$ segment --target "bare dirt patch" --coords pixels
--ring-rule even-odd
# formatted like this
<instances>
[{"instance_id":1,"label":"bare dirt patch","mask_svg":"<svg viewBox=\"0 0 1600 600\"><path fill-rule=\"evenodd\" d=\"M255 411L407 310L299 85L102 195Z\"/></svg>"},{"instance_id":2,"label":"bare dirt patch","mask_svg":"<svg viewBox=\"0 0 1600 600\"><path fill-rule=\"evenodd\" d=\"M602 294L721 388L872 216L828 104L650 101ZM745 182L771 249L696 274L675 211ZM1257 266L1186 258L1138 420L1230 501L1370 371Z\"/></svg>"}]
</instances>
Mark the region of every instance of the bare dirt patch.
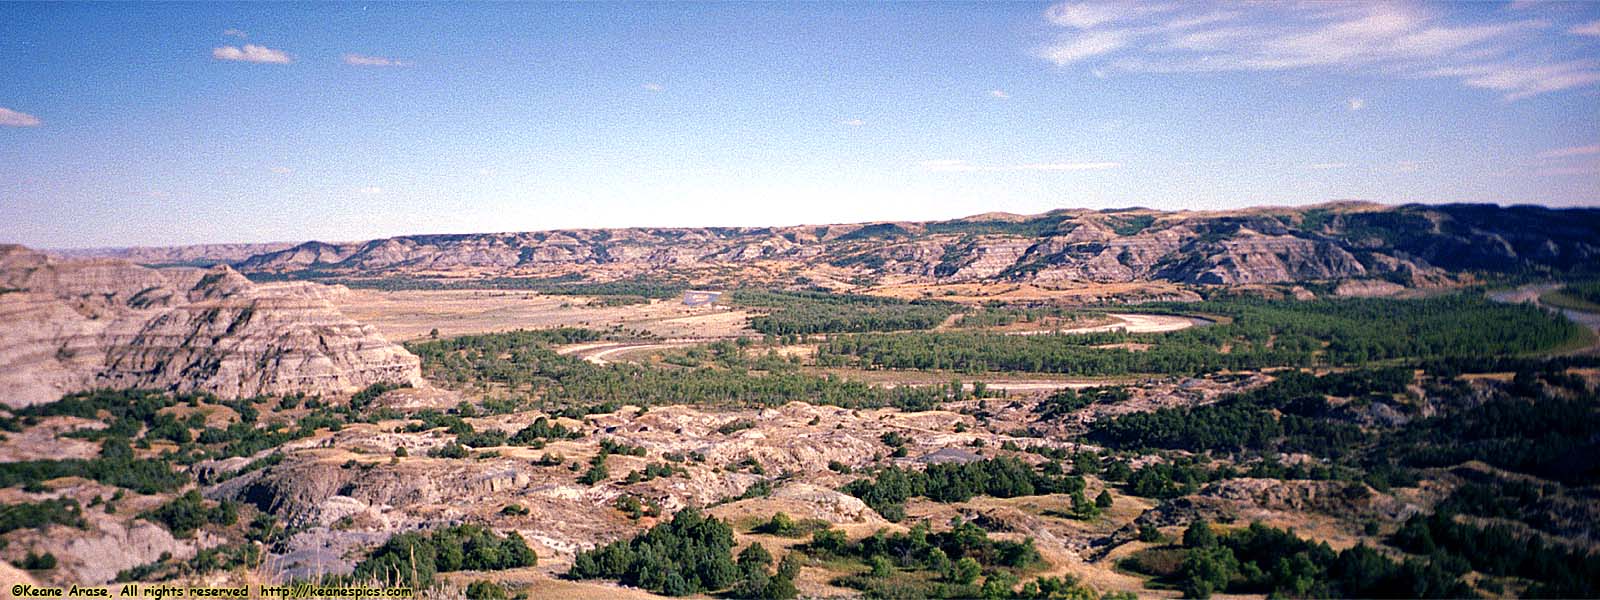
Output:
<instances>
[{"instance_id":1,"label":"bare dirt patch","mask_svg":"<svg viewBox=\"0 0 1600 600\"><path fill-rule=\"evenodd\" d=\"M753 335L745 326L748 315L744 311L718 307L688 307L675 300L654 301L646 304L611 306L590 305L590 298L575 296L552 296L526 292L495 290L396 291L355 290L338 298L338 308L348 317L374 326L387 338L398 341L426 338L434 328L443 337L524 329L563 327L583 327L608 330L641 331L663 338Z\"/></svg>"}]
</instances>

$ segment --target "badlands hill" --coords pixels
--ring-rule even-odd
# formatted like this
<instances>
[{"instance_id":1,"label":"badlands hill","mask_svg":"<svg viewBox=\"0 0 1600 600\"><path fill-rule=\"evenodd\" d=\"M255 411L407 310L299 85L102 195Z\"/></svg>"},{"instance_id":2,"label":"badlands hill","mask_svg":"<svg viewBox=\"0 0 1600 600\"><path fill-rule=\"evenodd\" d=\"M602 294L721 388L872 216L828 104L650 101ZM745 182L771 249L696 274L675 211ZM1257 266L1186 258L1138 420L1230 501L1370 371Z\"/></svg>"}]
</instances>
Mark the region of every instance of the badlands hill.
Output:
<instances>
[{"instance_id":1,"label":"badlands hill","mask_svg":"<svg viewBox=\"0 0 1600 600\"><path fill-rule=\"evenodd\" d=\"M98 388L154 388L177 391L204 391L227 397L296 393L348 393L374 383L421 383L418 359L366 326L343 317L328 299L344 289L309 283L254 284L229 267L152 269L113 259L58 260L13 244L0 246L0 348L0 402L13 407L52 401L67 392Z\"/></svg>"},{"instance_id":2,"label":"badlands hill","mask_svg":"<svg viewBox=\"0 0 1600 600\"><path fill-rule=\"evenodd\" d=\"M1048 284L1153 281L1222 285L1375 279L1410 286L1437 286L1469 273L1562 274L1593 269L1600 255L1600 210L1484 205L1389 205L1338 203L1310 207L1253 209L1218 212L1166 212L1151 210L1058 210L1034 217L992 213L951 221L747 228L647 228L405 236L350 243L307 242L238 259L240 247L227 246L208 255L204 248L138 249L142 262L225 261L244 273L293 278L340 277L390 277L399 275L544 276L582 272L585 277L607 279L673 273L693 279L719 278L787 283L795 278L876 283L1022 282Z\"/></svg>"}]
</instances>

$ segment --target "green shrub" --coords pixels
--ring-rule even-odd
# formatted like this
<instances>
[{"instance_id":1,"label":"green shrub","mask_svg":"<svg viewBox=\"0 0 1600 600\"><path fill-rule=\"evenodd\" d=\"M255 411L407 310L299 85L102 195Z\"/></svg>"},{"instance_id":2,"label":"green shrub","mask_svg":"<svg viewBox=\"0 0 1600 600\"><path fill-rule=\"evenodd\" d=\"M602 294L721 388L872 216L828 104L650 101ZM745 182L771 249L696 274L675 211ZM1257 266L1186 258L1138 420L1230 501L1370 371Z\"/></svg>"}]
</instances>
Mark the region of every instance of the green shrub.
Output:
<instances>
[{"instance_id":1,"label":"green shrub","mask_svg":"<svg viewBox=\"0 0 1600 600\"><path fill-rule=\"evenodd\" d=\"M504 587L497 583L486 580L478 580L469 584L465 592L467 600L505 600L509 597Z\"/></svg>"},{"instance_id":2,"label":"green shrub","mask_svg":"<svg viewBox=\"0 0 1600 600\"><path fill-rule=\"evenodd\" d=\"M500 570L536 566L538 558L519 534L512 532L502 537L485 528L475 525L460 525L426 532L412 532L395 535L356 566L352 576L357 580L392 577L397 574L414 587L425 587L431 585L437 572ZM410 577L415 567L415 581Z\"/></svg>"}]
</instances>

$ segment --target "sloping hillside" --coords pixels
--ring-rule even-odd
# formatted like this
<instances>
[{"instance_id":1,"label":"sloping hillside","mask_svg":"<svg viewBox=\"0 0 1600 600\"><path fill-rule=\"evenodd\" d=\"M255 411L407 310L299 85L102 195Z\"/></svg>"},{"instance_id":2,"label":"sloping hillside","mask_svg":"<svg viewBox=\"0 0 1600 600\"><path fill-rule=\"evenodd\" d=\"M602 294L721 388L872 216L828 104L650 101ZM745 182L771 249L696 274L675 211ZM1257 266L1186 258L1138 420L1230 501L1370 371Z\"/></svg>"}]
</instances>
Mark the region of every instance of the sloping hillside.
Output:
<instances>
[{"instance_id":1,"label":"sloping hillside","mask_svg":"<svg viewBox=\"0 0 1600 600\"><path fill-rule=\"evenodd\" d=\"M343 317L328 299L343 289L305 282L254 284L229 267L152 269L110 259L60 261L18 246L0 246L0 341L0 388L8 392L0 401L13 407L52 401L67 392L103 387L206 391L225 397L296 393L346 393L376 383L421 383L417 358L367 326Z\"/></svg>"}]
</instances>

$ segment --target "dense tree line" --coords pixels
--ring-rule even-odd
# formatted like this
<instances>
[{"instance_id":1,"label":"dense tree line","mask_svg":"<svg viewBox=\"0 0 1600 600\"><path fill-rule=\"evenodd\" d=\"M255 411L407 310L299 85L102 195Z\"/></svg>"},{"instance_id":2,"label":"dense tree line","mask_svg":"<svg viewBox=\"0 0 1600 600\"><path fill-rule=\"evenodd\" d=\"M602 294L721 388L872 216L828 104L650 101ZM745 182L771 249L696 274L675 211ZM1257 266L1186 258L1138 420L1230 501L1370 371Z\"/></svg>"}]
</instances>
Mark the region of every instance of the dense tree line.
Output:
<instances>
[{"instance_id":1,"label":"dense tree line","mask_svg":"<svg viewBox=\"0 0 1600 600\"><path fill-rule=\"evenodd\" d=\"M222 400L208 394L173 394L152 390L133 389L113 390L104 389L68 394L57 401L18 409L8 424L14 429L43 417L72 416L104 422L105 428L79 430L66 435L101 441L101 455L94 459L36 460L0 464L0 486L35 484L56 477L79 476L145 493L169 492L190 480L187 475L172 471L171 464L188 465L208 458L246 456L310 435L319 427L337 427L358 414L347 406L336 407L317 403L317 408L294 424L279 422L264 425L258 422L261 411L257 406L273 399L262 397ZM239 418L224 428L208 427L202 409L180 419L165 409L186 405L199 410L209 406L226 407ZM178 445L178 451L158 457L135 460L133 447L148 448L154 442L170 442ZM298 397L281 398L280 405L304 403L309 406L317 401Z\"/></svg>"},{"instance_id":2,"label":"dense tree line","mask_svg":"<svg viewBox=\"0 0 1600 600\"><path fill-rule=\"evenodd\" d=\"M771 555L758 545L753 545L740 554L736 563L732 554L734 532L728 523L702 514L698 509L688 508L675 514L670 521L659 524L629 540L624 540L578 553L567 576L577 579L610 579L670 596L680 596L736 589L734 596L744 598L789 598L795 595L792 581L798 570L797 563L770 574Z\"/></svg>"},{"instance_id":3,"label":"dense tree line","mask_svg":"<svg viewBox=\"0 0 1600 600\"><path fill-rule=\"evenodd\" d=\"M182 404L197 404L202 401L219 403L214 397L206 394L172 395L161 391L141 389L98 389L67 394L55 402L33 405L14 410L14 414L26 420L54 416L70 416L103 422L108 426L102 429L85 431L77 435L99 438L119 437L129 439L136 438L147 429L152 430L152 439L165 439L179 443L189 442L187 423L179 423L170 415L160 413L164 409Z\"/></svg>"},{"instance_id":4,"label":"dense tree line","mask_svg":"<svg viewBox=\"0 0 1600 600\"><path fill-rule=\"evenodd\" d=\"M557 328L541 330L518 330L491 334L462 336L446 339L407 343L406 347L421 359L425 373L431 379L455 383L477 382L503 384L517 390L541 376L550 376L550 370L571 365L572 361L554 353L548 346L599 340L603 334L594 330L575 328ZM545 364L548 360L551 364L548 369Z\"/></svg>"},{"instance_id":5,"label":"dense tree line","mask_svg":"<svg viewBox=\"0 0 1600 600\"><path fill-rule=\"evenodd\" d=\"M846 485L842 491L859 498L886 518L896 522L904 516L904 501L914 497L926 497L939 502L963 502L975 496L983 495L1003 498L1060 493L1081 493L1085 486L1082 478L1061 473L1045 473L1015 458L1003 457L980 461L935 463L922 470L908 469L892 466L877 471L873 477L858 479Z\"/></svg>"},{"instance_id":6,"label":"dense tree line","mask_svg":"<svg viewBox=\"0 0 1600 600\"><path fill-rule=\"evenodd\" d=\"M1228 396L1213 405L1162 409L1101 420L1091 427L1090 438L1115 449L1167 449L1230 454L1243 457L1289 452L1310 454L1326 461L1315 468L1272 469L1269 462L1259 463L1249 471L1264 476L1287 475L1347 479L1355 476L1380 489L1414 480L1412 469L1449 466L1473 460L1574 485L1584 485L1600 481L1600 467L1591 458L1596 450L1592 432L1600 429L1600 412L1586 383L1563 374L1524 372L1507 385L1487 384L1487 389L1476 393L1452 378L1428 383L1443 398L1482 398L1462 405L1442 404L1439 415L1411 417L1396 425L1357 424L1350 413L1366 403L1388 403L1396 412L1413 412L1391 399L1411 382L1412 374L1408 369L1353 370L1319 377L1299 372L1279 372L1274 382L1251 391ZM1163 497L1191 489L1197 481L1192 472L1179 479L1160 472L1140 473L1131 481L1133 494ZM1328 395L1350 399L1337 409L1327 401Z\"/></svg>"},{"instance_id":7,"label":"dense tree line","mask_svg":"<svg viewBox=\"0 0 1600 600\"><path fill-rule=\"evenodd\" d=\"M476 571L509 569L536 566L538 558L518 533L512 532L502 537L478 525L459 525L426 532L411 532L394 535L385 544L374 550L354 568L352 578L356 581L404 581L415 587L426 587L432 584L436 573L470 570Z\"/></svg>"},{"instance_id":8,"label":"dense tree line","mask_svg":"<svg viewBox=\"0 0 1600 600\"><path fill-rule=\"evenodd\" d=\"M1093 404L1112 404L1130 399L1131 395L1125 386L1098 386L1081 389L1063 388L1052 393L1037 404L1032 411L1042 420L1054 420Z\"/></svg>"},{"instance_id":9,"label":"dense tree line","mask_svg":"<svg viewBox=\"0 0 1600 600\"><path fill-rule=\"evenodd\" d=\"M559 423L552 425L547 417L541 416L528 426L519 431L510 438L511 443L522 445L536 445L545 440L575 439L582 437L582 433L567 428Z\"/></svg>"},{"instance_id":10,"label":"dense tree line","mask_svg":"<svg viewBox=\"0 0 1600 600\"><path fill-rule=\"evenodd\" d=\"M1543 294L1539 299L1542 303L1561 308L1566 308L1586 312L1594 312L1600 309L1600 282L1587 282L1566 285L1554 291Z\"/></svg>"},{"instance_id":11,"label":"dense tree line","mask_svg":"<svg viewBox=\"0 0 1600 600\"><path fill-rule=\"evenodd\" d=\"M184 538L191 537L195 531L209 523L225 526L229 526L235 523L238 517L237 507L232 501L223 501L214 506L208 506L196 489L183 494L140 516L146 519L164 525L175 537Z\"/></svg>"},{"instance_id":12,"label":"dense tree line","mask_svg":"<svg viewBox=\"0 0 1600 600\"><path fill-rule=\"evenodd\" d=\"M770 309L770 313L750 318L751 328L768 335L804 335L808 334L929 329L939 324L950 315L960 310L959 306L944 302L910 301L874 296L838 294L810 291L791 291L735 290L731 297L733 303L750 308Z\"/></svg>"},{"instance_id":13,"label":"dense tree line","mask_svg":"<svg viewBox=\"0 0 1600 600\"><path fill-rule=\"evenodd\" d=\"M1558 535L1570 532L1570 519L1566 517L1561 486L1557 484L1510 478L1494 478L1483 481L1467 481L1457 488L1442 502L1435 506L1436 512L1518 521L1542 532Z\"/></svg>"},{"instance_id":14,"label":"dense tree line","mask_svg":"<svg viewBox=\"0 0 1600 600\"><path fill-rule=\"evenodd\" d=\"M85 529L87 524L82 515L82 510L78 502L72 499L47 499L37 503L23 502L0 507L0 535L19 529L43 528L51 524L58 524Z\"/></svg>"},{"instance_id":15,"label":"dense tree line","mask_svg":"<svg viewBox=\"0 0 1600 600\"><path fill-rule=\"evenodd\" d=\"M1249 527L1221 534L1215 533L1205 521L1196 521L1184 532L1183 548L1153 548L1122 561L1123 568L1157 576L1158 580L1180 588L1188 598L1206 598L1214 593L1245 594L1266 594L1272 597L1321 598L1457 598L1471 596L1470 588L1460 581L1461 570L1452 561L1409 558L1398 562L1362 544L1336 554L1326 543L1314 543L1296 536L1292 530L1281 530L1253 522Z\"/></svg>"},{"instance_id":16,"label":"dense tree line","mask_svg":"<svg viewBox=\"0 0 1600 600\"><path fill-rule=\"evenodd\" d=\"M542 338L530 331L467 336L410 344L409 348L423 358L424 372L434 380L460 385L497 386L538 393L548 405L613 410L623 403L643 405L693 404L728 406L773 406L795 401L851 407L895 406L910 410L925 410L943 399L941 390L906 386L890 389L833 377L821 377L789 371L758 374L739 369L696 368L672 369L632 364L595 365L581 359L555 353Z\"/></svg>"},{"instance_id":17,"label":"dense tree line","mask_svg":"<svg viewBox=\"0 0 1600 600\"><path fill-rule=\"evenodd\" d=\"M1522 577L1533 581L1533 587L1527 592L1530 597L1570 597L1587 598L1600 597L1600 553L1568 548L1545 542L1540 536L1521 534L1501 523L1482 527L1457 520L1452 512L1440 511L1430 515L1413 516L1389 539L1395 546L1415 554L1445 557L1462 565L1458 570L1464 572L1467 567L1490 575Z\"/></svg>"},{"instance_id":18,"label":"dense tree line","mask_svg":"<svg viewBox=\"0 0 1600 600\"><path fill-rule=\"evenodd\" d=\"M0 463L0 487L24 485L36 485L48 480L64 477L82 477L112 486L126 488L140 493L151 494L175 490L190 480L187 475L173 470L167 461L156 459L136 459L131 447L122 438L112 438L103 442L100 455L93 459L36 460Z\"/></svg>"},{"instance_id":19,"label":"dense tree line","mask_svg":"<svg viewBox=\"0 0 1600 600\"><path fill-rule=\"evenodd\" d=\"M319 429L339 430L345 423L399 417L390 409L371 410L372 399L395 387L378 383L357 393L349 403L330 403L300 395L223 400L206 393L178 394L142 389L104 389L68 394L56 401L17 409L13 415L0 420L0 428L15 431L48 416L72 416L104 422L105 428L78 430L64 435L101 441L101 455L94 459L45 460L0 463L0 486L33 485L56 477L79 476L145 493L170 491L189 481L189 475L172 471L172 465L191 465L206 459L253 455L314 434ZM153 443L176 443L178 450L135 460L133 448L148 449ZM302 407L312 409L292 422L280 417L263 421L262 414L273 407L286 411ZM230 410L237 418L224 427L208 426L206 415L218 407ZM269 465L270 456L252 462L239 472ZM190 414L180 418L168 409L187 406ZM224 472L218 480L232 475Z\"/></svg>"},{"instance_id":20,"label":"dense tree line","mask_svg":"<svg viewBox=\"0 0 1600 600\"><path fill-rule=\"evenodd\" d=\"M1397 432L1383 444L1385 450L1418 467L1448 466L1471 460L1480 460L1499 467L1552 479L1571 485L1586 485L1600 482L1600 464L1593 459L1600 450L1593 433L1600 430L1600 407L1594 402L1592 392L1574 397L1501 396L1474 407L1415 421Z\"/></svg>"},{"instance_id":21,"label":"dense tree line","mask_svg":"<svg viewBox=\"0 0 1600 600\"><path fill-rule=\"evenodd\" d=\"M1360 299L1277 302L1245 299L1140 307L1147 310L1225 316L1230 322L1159 334L1111 332L1022 336L967 332L868 334L833 337L819 349L818 364L927 370L1056 372L1080 375L1118 375L1138 373L1197 374L1216 371L1288 366L1360 366L1384 360L1518 355L1553 347L1584 335L1579 326L1533 306L1496 303L1474 295L1458 294L1418 300ZM1149 345L1138 351L1105 346L1131 342Z\"/></svg>"},{"instance_id":22,"label":"dense tree line","mask_svg":"<svg viewBox=\"0 0 1600 600\"><path fill-rule=\"evenodd\" d=\"M1045 564L1031 537L1020 542L990 539L983 529L970 522L956 521L948 531L933 532L926 522L914 524L906 533L892 533L882 530L856 541L850 541L838 530L816 531L804 551L822 560L848 559L868 566L868 573L843 577L835 583L862 590L870 597L964 598L990 597L997 592L1009 599L1018 572ZM979 585L978 577L988 572L987 589Z\"/></svg>"},{"instance_id":23,"label":"dense tree line","mask_svg":"<svg viewBox=\"0 0 1600 600\"><path fill-rule=\"evenodd\" d=\"M1418 368L1439 377L1453 377L1464 373L1545 372L1558 372L1573 368L1585 368L1600 367L1600 356L1590 355L1569 355L1565 356L1533 357L1493 356L1471 357L1455 357L1420 361L1415 364Z\"/></svg>"},{"instance_id":24,"label":"dense tree line","mask_svg":"<svg viewBox=\"0 0 1600 600\"><path fill-rule=\"evenodd\" d=\"M1589 282L1591 283L1575 284L1567 286L1563 289L1575 297L1593 304L1600 305L1600 282Z\"/></svg>"},{"instance_id":25,"label":"dense tree line","mask_svg":"<svg viewBox=\"0 0 1600 600\"><path fill-rule=\"evenodd\" d=\"M464 419L459 408L456 414L442 413L435 410L424 410L412 415L413 421L403 429L412 433L426 431L442 427L450 434L456 436L454 444L461 447L482 448L510 445L517 445L541 448L550 440L576 439L582 437L582 433L568 428L558 423L553 424L547 416L537 417L533 423L510 435L498 430L479 431Z\"/></svg>"},{"instance_id":26,"label":"dense tree line","mask_svg":"<svg viewBox=\"0 0 1600 600\"><path fill-rule=\"evenodd\" d=\"M1203 451L1283 450L1308 452L1320 456L1335 456L1368 440L1365 431L1354 425L1322 417L1329 408L1325 396L1383 399L1404 391L1413 378L1411 370L1397 368L1360 370L1316 376L1300 371L1279 372L1273 382L1251 391L1231 395L1214 404L1200 407L1165 408L1143 413L1132 413L1094 423L1090 436L1115 448L1158 448Z\"/></svg>"},{"instance_id":27,"label":"dense tree line","mask_svg":"<svg viewBox=\"0 0 1600 600\"><path fill-rule=\"evenodd\" d=\"M1043 323L1047 321L1057 324L1068 324L1078 321L1081 314L1062 307L1021 307L998 305L990 305L963 314L958 323L959 327L968 328L1003 327L1017 323Z\"/></svg>"}]
</instances>

